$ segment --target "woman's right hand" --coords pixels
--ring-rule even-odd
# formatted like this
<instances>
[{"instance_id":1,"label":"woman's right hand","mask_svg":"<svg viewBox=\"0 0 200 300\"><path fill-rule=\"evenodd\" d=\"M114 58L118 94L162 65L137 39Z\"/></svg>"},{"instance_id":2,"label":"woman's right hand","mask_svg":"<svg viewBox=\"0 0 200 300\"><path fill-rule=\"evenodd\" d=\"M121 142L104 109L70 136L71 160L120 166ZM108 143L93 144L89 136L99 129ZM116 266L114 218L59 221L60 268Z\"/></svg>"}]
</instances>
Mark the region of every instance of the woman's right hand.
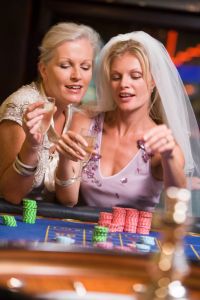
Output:
<instances>
[{"instance_id":1,"label":"woman's right hand","mask_svg":"<svg viewBox=\"0 0 200 300\"><path fill-rule=\"evenodd\" d=\"M43 135L40 131L39 129L40 125L40 121L42 120L44 111L42 108L44 101L38 101L28 106L23 116L22 126L25 132L27 141L32 147L35 147L40 146L43 140Z\"/></svg>"}]
</instances>

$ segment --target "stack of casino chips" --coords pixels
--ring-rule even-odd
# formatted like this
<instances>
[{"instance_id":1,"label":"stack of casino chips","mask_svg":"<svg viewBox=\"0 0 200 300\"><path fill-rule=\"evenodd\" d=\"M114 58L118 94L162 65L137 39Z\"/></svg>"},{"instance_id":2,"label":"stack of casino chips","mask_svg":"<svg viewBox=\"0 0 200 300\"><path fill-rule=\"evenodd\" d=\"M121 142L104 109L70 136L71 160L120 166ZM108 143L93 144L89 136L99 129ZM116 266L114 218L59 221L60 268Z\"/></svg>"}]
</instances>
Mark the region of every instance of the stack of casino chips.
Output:
<instances>
[{"instance_id":1,"label":"stack of casino chips","mask_svg":"<svg viewBox=\"0 0 200 300\"><path fill-rule=\"evenodd\" d=\"M139 211L139 215L138 222L137 226L136 233L141 234L149 234L151 227L152 218L152 214L151 212L143 211Z\"/></svg>"},{"instance_id":2,"label":"stack of casino chips","mask_svg":"<svg viewBox=\"0 0 200 300\"><path fill-rule=\"evenodd\" d=\"M23 222L30 224L35 224L37 213L37 204L35 200L27 199L23 199Z\"/></svg>"},{"instance_id":3,"label":"stack of casino chips","mask_svg":"<svg viewBox=\"0 0 200 300\"><path fill-rule=\"evenodd\" d=\"M137 209L127 208L126 209L126 215L124 228L124 232L136 233L137 227L138 226L139 212Z\"/></svg>"},{"instance_id":4,"label":"stack of casino chips","mask_svg":"<svg viewBox=\"0 0 200 300\"><path fill-rule=\"evenodd\" d=\"M106 242L108 234L108 227L100 226L95 226L94 229L93 233L92 240L94 243L102 242Z\"/></svg>"},{"instance_id":5,"label":"stack of casino chips","mask_svg":"<svg viewBox=\"0 0 200 300\"><path fill-rule=\"evenodd\" d=\"M112 214L112 222L109 226L109 231L112 232L123 232L125 223L126 213L126 209L121 207L113 207Z\"/></svg>"},{"instance_id":6,"label":"stack of casino chips","mask_svg":"<svg viewBox=\"0 0 200 300\"><path fill-rule=\"evenodd\" d=\"M106 212L100 212L99 215L98 225L100 226L109 227L110 223L111 225L112 219L112 213Z\"/></svg>"},{"instance_id":7,"label":"stack of casino chips","mask_svg":"<svg viewBox=\"0 0 200 300\"><path fill-rule=\"evenodd\" d=\"M3 215L2 217L3 219L3 223L4 225L12 227L16 227L17 225L17 223L14 216L7 215Z\"/></svg>"},{"instance_id":8,"label":"stack of casino chips","mask_svg":"<svg viewBox=\"0 0 200 300\"><path fill-rule=\"evenodd\" d=\"M152 217L152 213L150 212L144 211L140 211L136 209L131 208L113 207L112 213L104 212L100 212L99 217L98 225L102 226L107 227L109 228L109 232L123 232L143 234L149 234L151 227Z\"/></svg>"}]
</instances>

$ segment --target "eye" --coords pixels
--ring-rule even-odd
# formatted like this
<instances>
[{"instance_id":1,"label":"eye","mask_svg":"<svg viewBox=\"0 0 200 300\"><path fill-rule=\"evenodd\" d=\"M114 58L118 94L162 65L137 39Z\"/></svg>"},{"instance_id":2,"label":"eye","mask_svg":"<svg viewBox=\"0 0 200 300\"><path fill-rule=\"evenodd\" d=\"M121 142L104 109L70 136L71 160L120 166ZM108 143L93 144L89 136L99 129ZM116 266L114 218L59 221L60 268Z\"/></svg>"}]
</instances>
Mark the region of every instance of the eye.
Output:
<instances>
[{"instance_id":1,"label":"eye","mask_svg":"<svg viewBox=\"0 0 200 300\"><path fill-rule=\"evenodd\" d=\"M110 78L112 81L116 81L120 79L121 78L119 74L111 74Z\"/></svg>"},{"instance_id":2,"label":"eye","mask_svg":"<svg viewBox=\"0 0 200 300\"><path fill-rule=\"evenodd\" d=\"M135 80L142 78L142 74L138 72L134 72L132 73L131 74L131 78Z\"/></svg>"},{"instance_id":3,"label":"eye","mask_svg":"<svg viewBox=\"0 0 200 300\"><path fill-rule=\"evenodd\" d=\"M80 66L82 67L81 68L84 70L86 70L86 71L91 69L91 65L85 64Z\"/></svg>"},{"instance_id":4,"label":"eye","mask_svg":"<svg viewBox=\"0 0 200 300\"><path fill-rule=\"evenodd\" d=\"M60 66L62 69L66 69L70 67L70 64L60 64Z\"/></svg>"}]
</instances>

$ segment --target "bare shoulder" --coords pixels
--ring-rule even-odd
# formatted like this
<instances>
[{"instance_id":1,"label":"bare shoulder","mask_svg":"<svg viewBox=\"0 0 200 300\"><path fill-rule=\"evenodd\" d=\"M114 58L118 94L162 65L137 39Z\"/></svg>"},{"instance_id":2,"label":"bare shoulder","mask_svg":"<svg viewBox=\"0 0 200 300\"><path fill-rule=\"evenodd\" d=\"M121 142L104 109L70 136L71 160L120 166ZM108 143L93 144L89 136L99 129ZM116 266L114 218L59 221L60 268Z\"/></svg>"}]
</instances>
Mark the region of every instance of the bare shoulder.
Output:
<instances>
[{"instance_id":1,"label":"bare shoulder","mask_svg":"<svg viewBox=\"0 0 200 300\"><path fill-rule=\"evenodd\" d=\"M93 116L88 113L87 110L78 110L73 112L72 121L69 130L78 131L80 131L80 128L89 128L93 118Z\"/></svg>"}]
</instances>

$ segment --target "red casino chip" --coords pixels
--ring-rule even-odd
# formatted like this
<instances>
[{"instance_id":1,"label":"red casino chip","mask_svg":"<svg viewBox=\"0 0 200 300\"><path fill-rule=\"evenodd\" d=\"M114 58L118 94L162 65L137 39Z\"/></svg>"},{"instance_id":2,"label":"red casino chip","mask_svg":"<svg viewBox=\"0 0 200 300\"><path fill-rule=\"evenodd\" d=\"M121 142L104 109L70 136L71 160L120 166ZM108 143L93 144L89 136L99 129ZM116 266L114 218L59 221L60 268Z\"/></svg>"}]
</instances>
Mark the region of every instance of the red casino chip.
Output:
<instances>
[{"instance_id":1,"label":"red casino chip","mask_svg":"<svg viewBox=\"0 0 200 300\"><path fill-rule=\"evenodd\" d=\"M153 215L152 212L144 211L139 211L139 217L152 218Z\"/></svg>"},{"instance_id":2,"label":"red casino chip","mask_svg":"<svg viewBox=\"0 0 200 300\"><path fill-rule=\"evenodd\" d=\"M147 218L139 217L137 226L140 227L145 227L150 228L151 226L152 219L151 218Z\"/></svg>"},{"instance_id":3,"label":"red casino chip","mask_svg":"<svg viewBox=\"0 0 200 300\"><path fill-rule=\"evenodd\" d=\"M138 234L144 234L148 235L150 231L150 228L141 227L137 227L136 232Z\"/></svg>"},{"instance_id":4,"label":"red casino chip","mask_svg":"<svg viewBox=\"0 0 200 300\"><path fill-rule=\"evenodd\" d=\"M136 228L137 226L139 213L138 210L129 208L126 208L126 215L124 229L125 232L129 232L134 233L136 232Z\"/></svg>"},{"instance_id":5,"label":"red casino chip","mask_svg":"<svg viewBox=\"0 0 200 300\"><path fill-rule=\"evenodd\" d=\"M120 232L120 226L118 224L114 224L112 222L109 226L109 232Z\"/></svg>"},{"instance_id":6,"label":"red casino chip","mask_svg":"<svg viewBox=\"0 0 200 300\"><path fill-rule=\"evenodd\" d=\"M123 231L124 223L125 225L126 212L125 208L117 207L113 207L112 220L112 224L117 224L119 226L119 230L122 231Z\"/></svg>"},{"instance_id":7,"label":"red casino chip","mask_svg":"<svg viewBox=\"0 0 200 300\"><path fill-rule=\"evenodd\" d=\"M109 227L110 223L111 225L112 219L112 213L104 212L100 212L99 217L98 223L100 226L104 226Z\"/></svg>"},{"instance_id":8,"label":"red casino chip","mask_svg":"<svg viewBox=\"0 0 200 300\"><path fill-rule=\"evenodd\" d=\"M136 228L136 226L126 225L124 226L124 230L122 231L132 233L136 233L137 226Z\"/></svg>"}]
</instances>

